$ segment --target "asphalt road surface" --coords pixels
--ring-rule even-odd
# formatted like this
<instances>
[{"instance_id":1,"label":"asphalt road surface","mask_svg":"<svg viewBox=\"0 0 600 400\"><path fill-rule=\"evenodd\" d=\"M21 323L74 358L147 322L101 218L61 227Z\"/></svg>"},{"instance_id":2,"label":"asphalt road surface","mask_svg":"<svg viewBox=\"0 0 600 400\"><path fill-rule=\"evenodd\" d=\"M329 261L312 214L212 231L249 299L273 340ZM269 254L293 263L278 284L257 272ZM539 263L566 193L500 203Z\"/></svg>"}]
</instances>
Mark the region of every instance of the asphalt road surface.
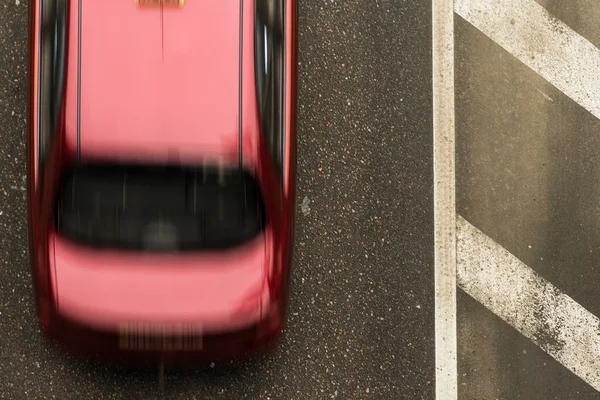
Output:
<instances>
[{"instance_id":1,"label":"asphalt road surface","mask_svg":"<svg viewBox=\"0 0 600 400\"><path fill-rule=\"evenodd\" d=\"M34 314L28 262L25 196L25 149L27 0L0 0L0 255L0 398L13 399L332 399L430 399L434 398L433 235L432 198L431 11L429 2L382 0L299 0L299 163L298 224L291 307L285 341L277 352L235 368L220 365L192 372L166 371L163 394L159 389L157 371L133 370L73 359L43 343Z\"/></svg>"},{"instance_id":2,"label":"asphalt road surface","mask_svg":"<svg viewBox=\"0 0 600 400\"><path fill-rule=\"evenodd\" d=\"M496 243L501 252L508 251L525 265L512 271L531 271L537 278L521 281L498 273L500 262L483 260L476 268L487 272L463 278L478 301L463 291L458 291L458 391L460 399L598 399L598 367L600 330L595 325L600 312L598 299L600 228L598 189L600 173L600 124L596 110L598 70L594 65L600 45L600 5L595 1L575 0L567 2L547 0L531 1L482 0L478 2L457 0L461 10L455 21L456 91L456 168L457 212ZM477 287L494 288L485 293Z\"/></svg>"}]
</instances>

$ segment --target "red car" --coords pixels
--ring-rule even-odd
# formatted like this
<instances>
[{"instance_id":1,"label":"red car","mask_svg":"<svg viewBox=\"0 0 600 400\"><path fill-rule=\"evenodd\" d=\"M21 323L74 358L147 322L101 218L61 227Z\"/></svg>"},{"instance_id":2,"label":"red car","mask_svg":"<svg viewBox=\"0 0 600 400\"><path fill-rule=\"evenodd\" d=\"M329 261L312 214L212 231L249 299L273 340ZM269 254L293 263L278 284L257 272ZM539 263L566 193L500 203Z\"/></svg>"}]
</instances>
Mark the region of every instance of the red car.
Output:
<instances>
[{"instance_id":1,"label":"red car","mask_svg":"<svg viewBox=\"0 0 600 400\"><path fill-rule=\"evenodd\" d=\"M228 359L274 347L282 335L288 298L295 215L296 115L296 0L31 0L30 5L30 101L28 139L28 196L30 251L38 315L45 332L68 348L119 360L180 362Z\"/></svg>"}]
</instances>

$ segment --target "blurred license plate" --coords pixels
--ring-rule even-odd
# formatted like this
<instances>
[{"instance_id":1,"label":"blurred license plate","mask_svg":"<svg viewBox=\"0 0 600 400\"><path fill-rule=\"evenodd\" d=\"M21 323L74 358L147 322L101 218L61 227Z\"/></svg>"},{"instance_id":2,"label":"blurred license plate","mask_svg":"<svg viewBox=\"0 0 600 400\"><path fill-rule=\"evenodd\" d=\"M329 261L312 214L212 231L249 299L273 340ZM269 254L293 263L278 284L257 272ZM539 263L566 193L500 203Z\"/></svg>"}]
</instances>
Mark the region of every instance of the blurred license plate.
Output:
<instances>
[{"instance_id":1,"label":"blurred license plate","mask_svg":"<svg viewBox=\"0 0 600 400\"><path fill-rule=\"evenodd\" d=\"M135 5L139 7L169 7L180 8L185 6L186 0L134 0Z\"/></svg>"},{"instance_id":2,"label":"blurred license plate","mask_svg":"<svg viewBox=\"0 0 600 400\"><path fill-rule=\"evenodd\" d=\"M161 351L189 351L202 349L202 329L201 325L193 324L162 324L140 323L125 323L120 325L119 334L119 349L128 350Z\"/></svg>"}]
</instances>

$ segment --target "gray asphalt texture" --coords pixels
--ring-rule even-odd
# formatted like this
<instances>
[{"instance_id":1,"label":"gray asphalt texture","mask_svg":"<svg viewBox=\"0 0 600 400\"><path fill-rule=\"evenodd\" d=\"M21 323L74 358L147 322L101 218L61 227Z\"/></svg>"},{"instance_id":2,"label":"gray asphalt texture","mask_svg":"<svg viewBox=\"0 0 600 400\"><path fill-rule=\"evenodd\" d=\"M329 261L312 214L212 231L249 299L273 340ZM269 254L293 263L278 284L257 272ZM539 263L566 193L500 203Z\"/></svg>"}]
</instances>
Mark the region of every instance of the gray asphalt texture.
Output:
<instances>
[{"instance_id":1,"label":"gray asphalt texture","mask_svg":"<svg viewBox=\"0 0 600 400\"><path fill-rule=\"evenodd\" d=\"M299 63L299 132L298 223L291 306L285 341L276 353L235 367L217 365L204 371L166 371L164 393L159 392L157 372L109 366L98 362L76 360L44 343L35 318L28 262L24 181L25 171L25 149L27 1L0 0L0 247L0 399L358 399L430 399L434 398L433 269L431 70L431 10L428 2L383 0L299 1L300 46Z\"/></svg>"},{"instance_id":2,"label":"gray asphalt texture","mask_svg":"<svg viewBox=\"0 0 600 400\"><path fill-rule=\"evenodd\" d=\"M456 76L457 210L459 214L596 316L600 316L598 298L600 230L597 189L600 182L600 121L461 18L456 17ZM599 399L599 393L537 347L533 343L460 290L458 296L458 355L459 399ZM600 47L600 30L597 23L600 10L598 3L586 0L562 1L539 0L551 13L594 44ZM556 340L556 335L550 331L543 340Z\"/></svg>"}]
</instances>

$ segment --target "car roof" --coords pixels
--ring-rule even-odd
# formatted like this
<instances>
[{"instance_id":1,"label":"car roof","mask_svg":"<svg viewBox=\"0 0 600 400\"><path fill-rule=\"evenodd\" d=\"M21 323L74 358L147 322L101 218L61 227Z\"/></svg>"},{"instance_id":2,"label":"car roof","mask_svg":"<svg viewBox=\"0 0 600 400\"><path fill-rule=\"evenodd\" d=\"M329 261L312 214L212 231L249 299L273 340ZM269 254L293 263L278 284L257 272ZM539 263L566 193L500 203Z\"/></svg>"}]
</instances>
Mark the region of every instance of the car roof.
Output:
<instances>
[{"instance_id":1,"label":"car roof","mask_svg":"<svg viewBox=\"0 0 600 400\"><path fill-rule=\"evenodd\" d=\"M180 9L159 8L147 9L137 7L132 0L81 1L82 9L78 10L77 2L71 2L65 126L66 142L69 149L78 149L82 157L103 158L117 157L176 158L181 161L213 156L237 159L240 140L240 109L243 119L244 156L252 148L253 136L257 131L252 42L252 11L250 1L244 12L244 48L241 52L240 1L206 0L189 2ZM240 98L240 59L243 60L243 96Z\"/></svg>"}]
</instances>

